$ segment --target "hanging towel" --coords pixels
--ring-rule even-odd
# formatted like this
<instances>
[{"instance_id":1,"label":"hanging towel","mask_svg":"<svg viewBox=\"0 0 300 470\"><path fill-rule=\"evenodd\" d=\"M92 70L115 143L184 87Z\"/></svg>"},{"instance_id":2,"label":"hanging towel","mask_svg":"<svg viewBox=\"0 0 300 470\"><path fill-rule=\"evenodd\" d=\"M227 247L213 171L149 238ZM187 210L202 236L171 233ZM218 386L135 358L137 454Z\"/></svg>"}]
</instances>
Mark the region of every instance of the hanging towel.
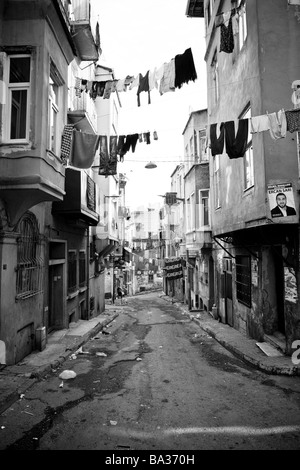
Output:
<instances>
[{"instance_id":1,"label":"hanging towel","mask_svg":"<svg viewBox=\"0 0 300 470\"><path fill-rule=\"evenodd\" d=\"M245 153L247 148L248 138L248 119L238 119L238 127L237 134L235 134L235 125L234 121L229 121L224 123L225 133L225 138L226 152L230 159L234 159L243 157Z\"/></svg>"},{"instance_id":2,"label":"hanging towel","mask_svg":"<svg viewBox=\"0 0 300 470\"><path fill-rule=\"evenodd\" d=\"M143 90L144 91L148 93L148 104L152 103L151 102L150 97L149 78L149 69L144 77L142 74L140 74L139 83L137 94L137 98L138 106L140 106L140 94Z\"/></svg>"},{"instance_id":3,"label":"hanging towel","mask_svg":"<svg viewBox=\"0 0 300 470\"><path fill-rule=\"evenodd\" d=\"M232 25L232 19L230 16L229 22L227 27L224 22L222 25L221 23L220 28L221 29L220 36L220 47L219 51L221 52L230 53L234 50L234 39Z\"/></svg>"},{"instance_id":4,"label":"hanging towel","mask_svg":"<svg viewBox=\"0 0 300 470\"><path fill-rule=\"evenodd\" d=\"M187 83L192 80L193 81L197 80L197 75L195 67L191 48L188 48L183 54L179 54L175 56L175 88L181 88L182 84Z\"/></svg>"},{"instance_id":5,"label":"hanging towel","mask_svg":"<svg viewBox=\"0 0 300 470\"><path fill-rule=\"evenodd\" d=\"M98 134L94 134L84 133L79 131L73 130L73 140L72 151L70 161L70 165L71 165L77 168L86 169L91 167L95 157L95 154L99 145L100 140Z\"/></svg>"},{"instance_id":6,"label":"hanging towel","mask_svg":"<svg viewBox=\"0 0 300 470\"><path fill-rule=\"evenodd\" d=\"M250 132L253 133L261 132L266 131L270 129L270 125L269 120L267 115L261 115L259 116L255 116L250 118Z\"/></svg>"},{"instance_id":7,"label":"hanging towel","mask_svg":"<svg viewBox=\"0 0 300 470\"><path fill-rule=\"evenodd\" d=\"M220 125L220 134L218 138L216 133L217 129L217 124L211 124L210 127L210 140L211 150L212 156L223 153L224 143L224 123L223 121Z\"/></svg>"},{"instance_id":8,"label":"hanging towel","mask_svg":"<svg viewBox=\"0 0 300 470\"><path fill-rule=\"evenodd\" d=\"M64 164L67 164L67 161L70 157L72 149L72 139L74 127L74 125L69 124L64 126L61 143L61 158Z\"/></svg>"},{"instance_id":9,"label":"hanging towel","mask_svg":"<svg viewBox=\"0 0 300 470\"><path fill-rule=\"evenodd\" d=\"M286 118L287 124L287 131L291 132L292 133L296 131L300 131L300 109L297 109L293 110L285 111Z\"/></svg>"}]
</instances>

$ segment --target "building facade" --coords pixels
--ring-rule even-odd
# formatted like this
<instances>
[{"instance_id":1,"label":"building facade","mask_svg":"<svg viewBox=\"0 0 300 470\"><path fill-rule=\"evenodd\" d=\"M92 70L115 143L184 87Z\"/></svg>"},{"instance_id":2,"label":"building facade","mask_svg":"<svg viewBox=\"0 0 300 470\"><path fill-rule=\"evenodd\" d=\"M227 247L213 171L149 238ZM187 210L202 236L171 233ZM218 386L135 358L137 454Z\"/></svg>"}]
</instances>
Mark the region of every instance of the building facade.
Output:
<instances>
[{"instance_id":1,"label":"building facade","mask_svg":"<svg viewBox=\"0 0 300 470\"><path fill-rule=\"evenodd\" d=\"M187 15L204 18L206 29L206 50L208 102L208 137L210 141L211 224L214 243L213 255L215 270L215 300L220 320L259 341L269 341L288 355L292 352L293 341L300 338L299 284L299 167L298 128L292 129L287 122L288 115L285 111L293 111L297 103L293 98L298 75L299 62L297 48L300 30L298 6L282 0L191 1L187 4ZM283 215L278 207L273 211L282 196L291 208ZM224 135L224 146L220 145Z\"/></svg>"},{"instance_id":2,"label":"building facade","mask_svg":"<svg viewBox=\"0 0 300 470\"><path fill-rule=\"evenodd\" d=\"M66 160L63 155L62 136L66 137L66 129L85 142L83 150L76 149L80 159L85 158L86 140L96 141L99 133L106 133L106 128L99 126L97 103L87 91L80 88L80 84L97 81L97 62L101 53L97 27L92 21L90 0L42 0L38 2L27 0L17 2L8 0L0 4L0 120L0 256L1 264L0 287L0 364L15 364L34 350L44 348L49 334L56 329L68 328L71 322L88 319L104 310L104 278L105 264L103 246L97 246L97 236L102 227L111 224L107 219L113 216L105 209L106 201L103 195L108 195L111 188L107 188L94 176L97 171L91 165L75 163L75 157ZM119 178L113 178L114 190L119 191ZM115 230L116 235L118 211L116 211ZM68 151L75 146L68 141Z\"/></svg>"}]
</instances>

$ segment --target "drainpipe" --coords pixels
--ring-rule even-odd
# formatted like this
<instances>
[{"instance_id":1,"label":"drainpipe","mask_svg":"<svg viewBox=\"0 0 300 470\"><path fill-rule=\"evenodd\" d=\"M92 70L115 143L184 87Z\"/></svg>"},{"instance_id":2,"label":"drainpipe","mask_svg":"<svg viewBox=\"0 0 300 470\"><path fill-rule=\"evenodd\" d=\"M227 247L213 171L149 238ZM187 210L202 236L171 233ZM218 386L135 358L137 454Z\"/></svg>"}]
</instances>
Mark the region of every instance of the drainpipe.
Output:
<instances>
[{"instance_id":1,"label":"drainpipe","mask_svg":"<svg viewBox=\"0 0 300 470\"><path fill-rule=\"evenodd\" d=\"M87 231L86 240L86 278L87 280L86 284L87 288L86 293L86 315L88 321L90 317L90 307L89 296L90 288L89 269L89 261L90 255L89 250L90 252L89 243L89 225L86 230Z\"/></svg>"}]
</instances>

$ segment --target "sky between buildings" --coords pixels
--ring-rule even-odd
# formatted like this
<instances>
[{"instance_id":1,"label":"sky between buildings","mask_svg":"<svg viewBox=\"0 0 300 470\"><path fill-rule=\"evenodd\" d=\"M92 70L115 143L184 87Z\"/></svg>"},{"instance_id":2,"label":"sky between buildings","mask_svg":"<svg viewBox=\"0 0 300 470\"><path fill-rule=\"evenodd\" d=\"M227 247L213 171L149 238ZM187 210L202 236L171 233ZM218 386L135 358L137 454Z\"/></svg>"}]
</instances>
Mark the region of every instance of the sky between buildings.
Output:
<instances>
[{"instance_id":1,"label":"sky between buildings","mask_svg":"<svg viewBox=\"0 0 300 470\"><path fill-rule=\"evenodd\" d=\"M118 173L124 173L128 179L126 187L126 204L132 208L142 208L160 206L164 199L158 196L170 191L171 175L179 162L183 160L184 148L182 133L187 122L190 112L207 108L206 91L205 35L204 20L200 18L187 18L185 13L188 0L92 0L94 20L99 21L102 54L98 62L112 68L116 79L122 79L129 75L137 76L140 72L144 77L146 72L167 63L178 54L183 54L186 49L191 47L198 78L195 82L191 81L173 92L168 92L162 95L155 89L150 92L151 104L148 104L148 95L145 91L140 94L140 108L137 104L137 88L119 94L122 106L119 119L119 135L150 132L151 144L138 142L134 154L131 150L124 156L124 162L118 162ZM144 169L148 161L154 161L158 166L154 169ZM158 140L153 139L153 131L157 132Z\"/></svg>"}]
</instances>

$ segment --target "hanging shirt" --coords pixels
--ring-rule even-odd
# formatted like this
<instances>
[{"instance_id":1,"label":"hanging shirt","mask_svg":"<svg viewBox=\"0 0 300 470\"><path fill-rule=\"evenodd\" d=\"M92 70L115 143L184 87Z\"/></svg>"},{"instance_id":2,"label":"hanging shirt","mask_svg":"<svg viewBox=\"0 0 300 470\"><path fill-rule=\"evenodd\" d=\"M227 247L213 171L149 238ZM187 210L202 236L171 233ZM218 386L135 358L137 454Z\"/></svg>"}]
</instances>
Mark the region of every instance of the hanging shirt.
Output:
<instances>
[{"instance_id":1,"label":"hanging shirt","mask_svg":"<svg viewBox=\"0 0 300 470\"><path fill-rule=\"evenodd\" d=\"M197 75L195 67L192 53L191 48L188 48L183 54L179 54L175 56L175 87L180 89L183 83L187 83L192 80L193 81L197 80Z\"/></svg>"},{"instance_id":2,"label":"hanging shirt","mask_svg":"<svg viewBox=\"0 0 300 470\"><path fill-rule=\"evenodd\" d=\"M140 107L140 94L143 90L144 91L148 93L148 104L152 103L151 102L150 97L149 78L149 72L148 70L145 76L142 76L142 74L140 74L139 83L137 94L138 107L139 105Z\"/></svg>"},{"instance_id":3,"label":"hanging shirt","mask_svg":"<svg viewBox=\"0 0 300 470\"><path fill-rule=\"evenodd\" d=\"M229 121L224 123L225 131L225 137L226 153L230 159L234 159L243 157L246 151L248 142L248 119L238 119L238 130L235 136L235 125L234 121Z\"/></svg>"},{"instance_id":4,"label":"hanging shirt","mask_svg":"<svg viewBox=\"0 0 300 470\"><path fill-rule=\"evenodd\" d=\"M221 28L220 37L220 52L222 51L226 53L231 53L234 49L234 39L232 27L232 19L230 16L229 22L227 27L224 23L219 27Z\"/></svg>"},{"instance_id":5,"label":"hanging shirt","mask_svg":"<svg viewBox=\"0 0 300 470\"><path fill-rule=\"evenodd\" d=\"M297 109L293 110L285 111L286 118L287 124L287 130L290 132L300 131L300 109Z\"/></svg>"},{"instance_id":6,"label":"hanging shirt","mask_svg":"<svg viewBox=\"0 0 300 470\"><path fill-rule=\"evenodd\" d=\"M217 124L211 124L210 127L210 143L212 156L218 155L223 153L224 143L224 123L222 122L220 126L220 134L218 138L217 135Z\"/></svg>"},{"instance_id":7,"label":"hanging shirt","mask_svg":"<svg viewBox=\"0 0 300 470\"><path fill-rule=\"evenodd\" d=\"M91 167L94 160L97 149L99 145L100 140L98 134L91 134L78 131L74 129L73 134L73 140L72 151L69 164L77 168L86 169Z\"/></svg>"},{"instance_id":8,"label":"hanging shirt","mask_svg":"<svg viewBox=\"0 0 300 470\"><path fill-rule=\"evenodd\" d=\"M159 91L161 95L167 92L171 91L175 91L175 60L173 57L170 62L164 63L163 75L161 80L160 83Z\"/></svg>"},{"instance_id":9,"label":"hanging shirt","mask_svg":"<svg viewBox=\"0 0 300 470\"><path fill-rule=\"evenodd\" d=\"M278 111L278 113L275 112L270 114L267 114L270 126L270 129L269 129L271 137L275 140L286 137L287 125L287 123L285 115L283 108L282 110Z\"/></svg>"}]
</instances>

